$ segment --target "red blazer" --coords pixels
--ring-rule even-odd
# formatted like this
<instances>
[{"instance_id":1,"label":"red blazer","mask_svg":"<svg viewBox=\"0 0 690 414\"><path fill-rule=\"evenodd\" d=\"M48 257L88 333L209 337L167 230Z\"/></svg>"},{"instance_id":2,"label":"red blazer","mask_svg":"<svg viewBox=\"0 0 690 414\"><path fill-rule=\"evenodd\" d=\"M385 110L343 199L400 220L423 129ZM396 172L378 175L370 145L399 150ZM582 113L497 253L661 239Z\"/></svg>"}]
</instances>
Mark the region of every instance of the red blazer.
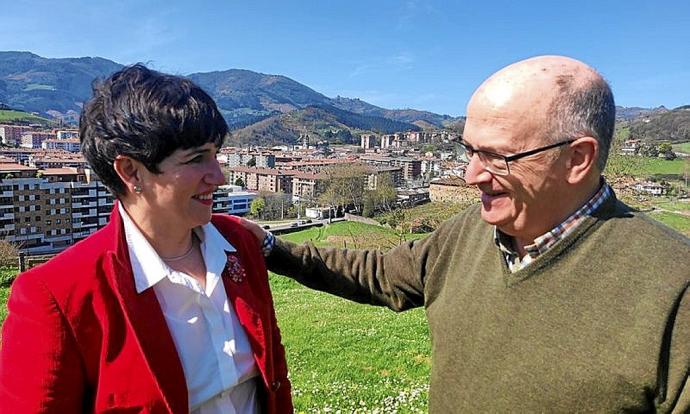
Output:
<instances>
[{"instance_id":1,"label":"red blazer","mask_svg":"<svg viewBox=\"0 0 690 414\"><path fill-rule=\"evenodd\" d=\"M188 413L188 395L182 367L155 293L152 289L136 293L122 221L116 206L107 226L44 264L20 275L14 283L8 303L9 313L3 327L0 355L0 413L14 414L29 413ZM236 256L246 271L245 277L238 278L227 271L223 273L227 295L248 337L263 381L258 393L264 413L292 413L292 405L285 356L277 324L264 261L255 238L231 216L214 215L212 222L237 250Z\"/></svg>"}]
</instances>

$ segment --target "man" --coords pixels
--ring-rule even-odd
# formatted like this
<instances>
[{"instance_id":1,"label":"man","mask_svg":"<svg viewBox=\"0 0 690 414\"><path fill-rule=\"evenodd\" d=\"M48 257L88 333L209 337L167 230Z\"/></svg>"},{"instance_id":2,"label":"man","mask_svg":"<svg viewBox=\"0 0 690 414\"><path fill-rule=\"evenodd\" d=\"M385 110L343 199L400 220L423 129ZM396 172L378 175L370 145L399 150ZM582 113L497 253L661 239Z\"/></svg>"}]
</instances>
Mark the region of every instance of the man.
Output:
<instances>
[{"instance_id":1,"label":"man","mask_svg":"<svg viewBox=\"0 0 690 414\"><path fill-rule=\"evenodd\" d=\"M542 56L515 63L494 74L479 87L469 102L462 146L468 163L465 180L481 190L481 203L447 221L426 239L402 245L387 253L323 248L278 241L254 224L244 222L265 244L269 268L309 286L360 302L388 306L396 311L424 305L430 326L432 342L432 365L429 410L436 413L461 412L688 412L690 408L690 292L690 244L687 238L635 212L618 200L602 176L614 128L615 107L609 86L595 70L576 60L557 56Z\"/></svg>"}]
</instances>

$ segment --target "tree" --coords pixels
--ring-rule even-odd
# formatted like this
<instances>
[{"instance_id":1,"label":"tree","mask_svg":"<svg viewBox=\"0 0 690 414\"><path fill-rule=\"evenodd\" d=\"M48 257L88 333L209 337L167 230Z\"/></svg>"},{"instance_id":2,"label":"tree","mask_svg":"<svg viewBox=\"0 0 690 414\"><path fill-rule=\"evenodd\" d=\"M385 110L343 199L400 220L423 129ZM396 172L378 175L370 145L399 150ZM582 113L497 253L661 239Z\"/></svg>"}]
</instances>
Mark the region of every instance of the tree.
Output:
<instances>
[{"instance_id":1,"label":"tree","mask_svg":"<svg viewBox=\"0 0 690 414\"><path fill-rule=\"evenodd\" d=\"M6 240L0 240L0 267L8 267L17 265L17 260L19 253L18 247L14 244Z\"/></svg>"},{"instance_id":2,"label":"tree","mask_svg":"<svg viewBox=\"0 0 690 414\"><path fill-rule=\"evenodd\" d=\"M390 173L385 173L378 176L377 179L376 188L372 190L374 203L377 208L388 211L392 209L397 196L397 192Z\"/></svg>"},{"instance_id":3,"label":"tree","mask_svg":"<svg viewBox=\"0 0 690 414\"><path fill-rule=\"evenodd\" d=\"M655 158L659 156L659 151L657 146L653 144L644 143L640 145L640 149L639 152L642 156Z\"/></svg>"},{"instance_id":4,"label":"tree","mask_svg":"<svg viewBox=\"0 0 690 414\"><path fill-rule=\"evenodd\" d=\"M350 164L333 167L324 172L327 176L327 185L326 189L320 198L321 202L330 207L345 207L352 206L357 211L362 211L362 206L364 199L365 189L367 182L367 176L369 169L365 166L361 164Z\"/></svg>"},{"instance_id":5,"label":"tree","mask_svg":"<svg viewBox=\"0 0 690 414\"><path fill-rule=\"evenodd\" d=\"M614 135L609 151L609 154L605 170L606 177L612 182L616 181L617 179L630 176L634 174L636 163L633 157L624 155L621 153L621 149L626 141L631 138L630 131L626 125L616 125L616 129Z\"/></svg>"},{"instance_id":6,"label":"tree","mask_svg":"<svg viewBox=\"0 0 690 414\"><path fill-rule=\"evenodd\" d=\"M272 192L260 192L258 197L264 199L264 208L262 212L262 218L269 220L282 219L288 206L289 206L290 202L286 200L286 194L281 192L276 193Z\"/></svg>"},{"instance_id":7,"label":"tree","mask_svg":"<svg viewBox=\"0 0 690 414\"><path fill-rule=\"evenodd\" d=\"M261 217L266 205L265 200L261 197L256 197L252 202L250 206L250 213L253 217L257 217L257 218Z\"/></svg>"},{"instance_id":8,"label":"tree","mask_svg":"<svg viewBox=\"0 0 690 414\"><path fill-rule=\"evenodd\" d=\"M663 155L666 160L672 160L676 158L676 154L673 151L672 146L671 144L666 142L667 143L662 143L658 145L658 153L662 155Z\"/></svg>"},{"instance_id":9,"label":"tree","mask_svg":"<svg viewBox=\"0 0 690 414\"><path fill-rule=\"evenodd\" d=\"M245 184L242 178L238 177L234 182L234 186L235 185L239 186L243 188L245 187Z\"/></svg>"},{"instance_id":10,"label":"tree","mask_svg":"<svg viewBox=\"0 0 690 414\"><path fill-rule=\"evenodd\" d=\"M366 217L373 217L376 210L376 206L373 193L372 191L367 191L364 200L362 215Z\"/></svg>"}]
</instances>

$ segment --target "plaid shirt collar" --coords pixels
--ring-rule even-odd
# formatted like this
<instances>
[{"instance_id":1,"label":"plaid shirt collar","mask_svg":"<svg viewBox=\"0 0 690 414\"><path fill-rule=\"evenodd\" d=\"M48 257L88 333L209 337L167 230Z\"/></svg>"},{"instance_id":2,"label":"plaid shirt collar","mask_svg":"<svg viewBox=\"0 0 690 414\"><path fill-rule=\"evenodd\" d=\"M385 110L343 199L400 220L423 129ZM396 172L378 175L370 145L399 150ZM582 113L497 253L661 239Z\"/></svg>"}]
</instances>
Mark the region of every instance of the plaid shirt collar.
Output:
<instances>
[{"instance_id":1,"label":"plaid shirt collar","mask_svg":"<svg viewBox=\"0 0 690 414\"><path fill-rule=\"evenodd\" d=\"M513 272L519 270L536 259L540 255L544 253L558 242L574 231L584 220L588 216L592 215L611 195L612 191L609 185L602 180L602 184L600 188L597 192L591 199L559 225L543 235L535 239L534 243L525 247L527 254L521 259L516 251L513 247L513 238L494 228L494 239L496 244L504 255L506 259L509 269Z\"/></svg>"}]
</instances>

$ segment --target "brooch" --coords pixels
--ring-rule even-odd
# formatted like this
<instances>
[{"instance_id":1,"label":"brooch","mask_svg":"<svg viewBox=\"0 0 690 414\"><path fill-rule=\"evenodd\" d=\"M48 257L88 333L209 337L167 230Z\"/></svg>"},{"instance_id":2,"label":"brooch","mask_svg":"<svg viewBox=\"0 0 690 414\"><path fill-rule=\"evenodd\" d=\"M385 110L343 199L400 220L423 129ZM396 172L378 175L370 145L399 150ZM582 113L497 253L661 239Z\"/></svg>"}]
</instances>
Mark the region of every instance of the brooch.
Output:
<instances>
[{"instance_id":1,"label":"brooch","mask_svg":"<svg viewBox=\"0 0 690 414\"><path fill-rule=\"evenodd\" d=\"M238 258L234 255L228 254L227 259L226 265L224 271L231 280L237 283L241 283L246 277L246 273Z\"/></svg>"}]
</instances>

